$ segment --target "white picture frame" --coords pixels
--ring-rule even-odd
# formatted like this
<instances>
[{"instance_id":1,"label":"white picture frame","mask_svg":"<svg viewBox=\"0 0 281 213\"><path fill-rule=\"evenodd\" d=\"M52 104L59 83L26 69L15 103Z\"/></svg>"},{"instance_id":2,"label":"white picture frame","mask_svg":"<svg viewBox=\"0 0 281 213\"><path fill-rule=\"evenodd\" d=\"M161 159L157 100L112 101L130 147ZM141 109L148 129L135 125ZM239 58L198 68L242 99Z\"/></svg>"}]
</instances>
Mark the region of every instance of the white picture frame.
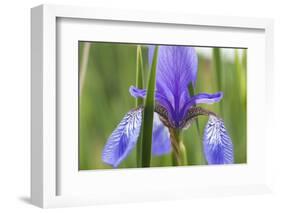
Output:
<instances>
[{"instance_id":1,"label":"white picture frame","mask_svg":"<svg viewBox=\"0 0 281 213\"><path fill-rule=\"evenodd\" d=\"M199 15L156 13L145 11L128 11L107 9L66 6L43 5L31 9L31 51L32 61L31 80L32 84L31 123L31 200L33 204L44 208L49 207L87 205L102 203L127 202L132 201L176 199L181 198L214 195L222 195L245 194L269 192L271 187L270 153L262 154L262 162L258 159L264 149L270 150L273 134L269 124L273 116L272 97L269 91L273 89L273 21L269 19L205 16ZM63 61L75 56L75 52L67 54L61 48L60 44L63 34L73 32L69 34L70 43L82 37L85 40L90 39L112 41L112 36L105 37L108 33L107 29L94 33L97 27L105 26L109 22L111 27L117 29L121 27L128 28L127 32L142 30L146 31L146 26L153 24L159 30L165 30L168 34L171 29L180 31L188 27L209 31L210 39L205 41L197 37L189 40L189 44L198 44L210 46L215 46L219 44L211 37L220 36L230 36L225 41L221 40L220 46L230 46L231 41L237 46L250 46L249 59L249 70L257 70L256 76L249 74L248 97L250 112L247 118L250 134L248 150L253 157L248 164L221 168L215 167L205 168L203 173L200 169L177 168L118 170L78 174L77 165L74 146L78 139L74 134L68 146L56 144L59 138L58 125L58 119L62 123L58 108L64 105L59 98L58 91L61 86L61 78L57 78L57 70L61 68ZM87 193L91 188L82 184L90 182L94 177L101 181L107 182L114 176L123 186L118 187L111 183L112 191L107 188L96 186L96 194ZM164 38L160 41L160 33L142 39L131 36L132 40L120 33L116 33L114 41L129 42L140 41L150 43L156 42L165 43L170 42ZM149 186L151 191L145 195L148 189L142 184L134 187L128 178L134 177L148 181L145 177L150 176L152 184L157 174L167 178L162 181ZM216 182L216 176L210 176L214 171L223 176L238 174L235 181L230 178L226 181ZM196 179L206 174L217 183L201 185ZM73 91L77 91L76 78L64 83ZM161 186L168 180L177 179L165 189ZM73 68L69 67L70 73L78 72L76 64L70 63ZM174 41L178 44L186 44L186 40L179 37ZM183 179L189 177L193 180L192 184L183 184ZM263 120L263 126L257 122L256 113L264 114L258 118ZM91 32L84 38L86 29L92 27ZM73 125L66 128L75 128L77 120L72 119ZM255 90L262 95L262 100L258 100ZM252 140L256 140L255 150L252 149ZM240 37L239 31L246 32L245 36ZM98 21L98 26L92 26L91 22ZM254 65L253 60L257 56L259 61ZM122 179L125 173L130 175L127 179ZM68 103L77 103L75 97ZM85 20L89 23L82 25ZM257 135L251 134L256 131ZM66 54L60 56L61 52Z\"/></svg>"}]
</instances>

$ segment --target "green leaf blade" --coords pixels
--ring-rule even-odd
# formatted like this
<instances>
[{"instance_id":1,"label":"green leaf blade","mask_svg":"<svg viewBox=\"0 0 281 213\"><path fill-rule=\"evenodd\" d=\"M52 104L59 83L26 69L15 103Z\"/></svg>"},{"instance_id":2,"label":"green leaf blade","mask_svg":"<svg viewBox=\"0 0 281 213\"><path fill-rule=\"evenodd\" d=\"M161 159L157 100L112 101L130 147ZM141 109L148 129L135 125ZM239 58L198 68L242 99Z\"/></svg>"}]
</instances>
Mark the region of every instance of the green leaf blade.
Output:
<instances>
[{"instance_id":1,"label":"green leaf blade","mask_svg":"<svg viewBox=\"0 0 281 213\"><path fill-rule=\"evenodd\" d=\"M143 65L142 52L141 47L139 44L137 47L136 68L136 87L142 89L144 88L143 78L144 80L143 74L144 70ZM137 150L137 155L136 153L137 161L137 167L141 167L141 162L142 156L141 152L142 146L142 139L141 141L142 136L140 135L139 139L138 137ZM137 98L136 101L136 107L144 106L143 105L144 102L142 98Z\"/></svg>"},{"instance_id":2,"label":"green leaf blade","mask_svg":"<svg viewBox=\"0 0 281 213\"><path fill-rule=\"evenodd\" d=\"M143 117L143 121L141 137L142 141L142 167L150 167L151 155L152 135L153 126L154 106L154 95L155 91L156 73L157 64L158 52L158 47L156 46L154 53L151 69L148 80L147 93L145 101Z\"/></svg>"},{"instance_id":3,"label":"green leaf blade","mask_svg":"<svg viewBox=\"0 0 281 213\"><path fill-rule=\"evenodd\" d=\"M144 88L144 84L143 82L144 76L143 78L144 73L143 75L144 70L143 65L142 52L141 47L139 44L137 47L137 58L136 75L136 87L142 89ZM136 107L143 105L143 99L141 98L137 98L136 101Z\"/></svg>"}]
</instances>

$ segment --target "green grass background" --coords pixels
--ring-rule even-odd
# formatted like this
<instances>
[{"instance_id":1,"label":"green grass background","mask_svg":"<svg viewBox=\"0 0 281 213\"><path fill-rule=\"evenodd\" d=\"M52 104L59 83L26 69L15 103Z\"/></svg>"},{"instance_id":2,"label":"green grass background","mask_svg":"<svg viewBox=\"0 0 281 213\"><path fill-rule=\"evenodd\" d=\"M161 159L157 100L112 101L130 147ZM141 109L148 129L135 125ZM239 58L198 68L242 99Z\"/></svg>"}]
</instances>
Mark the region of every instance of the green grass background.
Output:
<instances>
[{"instance_id":1,"label":"green grass background","mask_svg":"<svg viewBox=\"0 0 281 213\"><path fill-rule=\"evenodd\" d=\"M137 46L133 44L105 43L91 43L88 56L83 55L83 50L85 46L85 42L79 41L79 61L80 65L83 57L88 57L85 79L82 83L82 90L79 103L79 170L107 169L111 167L103 163L101 159L102 151L107 139L126 113L135 106L135 99L129 95L128 89L131 85L135 85L136 77L136 52ZM224 96L221 102L211 105L201 105L205 108L212 110L222 117L225 122L226 127L234 144L234 153L235 163L246 163L247 155L246 130L246 121L247 97L246 93L247 49L237 49L209 48L210 55L202 54L199 47L195 47L198 54L198 77L195 90L195 93L203 92L212 93L223 90ZM197 132L195 122L190 128L184 132L184 142L186 147L189 165L206 165L203 153L202 140L204 128L207 121L206 117L199 117L199 121L200 133ZM159 157L152 157L151 166L172 166L172 160L171 155L166 155ZM136 148L120 165L119 168L132 168L136 167ZM147 48L144 44L142 47L145 70L145 79L147 76ZM232 54L227 54L227 52L232 52Z\"/></svg>"}]
</instances>

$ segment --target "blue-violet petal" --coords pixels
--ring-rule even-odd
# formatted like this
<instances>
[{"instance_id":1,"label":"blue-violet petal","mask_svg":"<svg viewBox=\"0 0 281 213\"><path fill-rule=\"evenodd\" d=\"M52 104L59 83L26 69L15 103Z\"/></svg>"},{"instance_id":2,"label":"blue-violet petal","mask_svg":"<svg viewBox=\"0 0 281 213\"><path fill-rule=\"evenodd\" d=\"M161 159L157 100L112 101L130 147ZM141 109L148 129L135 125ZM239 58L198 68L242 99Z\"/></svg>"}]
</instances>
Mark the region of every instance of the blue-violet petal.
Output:
<instances>
[{"instance_id":1,"label":"blue-violet petal","mask_svg":"<svg viewBox=\"0 0 281 213\"><path fill-rule=\"evenodd\" d=\"M171 152L171 147L170 136L168 128L164 126L160 119L159 120L159 115L156 113L154 113L153 133L152 144L152 154L156 156L167 154Z\"/></svg>"},{"instance_id":2,"label":"blue-violet petal","mask_svg":"<svg viewBox=\"0 0 281 213\"><path fill-rule=\"evenodd\" d=\"M230 164L234 163L233 148L232 140L231 139L225 127L224 122L220 119L210 114L209 119L204 131L204 136L203 141L205 157L209 165L210 164Z\"/></svg>"},{"instance_id":3,"label":"blue-violet petal","mask_svg":"<svg viewBox=\"0 0 281 213\"><path fill-rule=\"evenodd\" d=\"M131 151L135 146L140 132L142 120L142 109L138 108L130 111L126 114L117 127L112 133L108 139L103 151L102 156L102 161L114 167L118 167L121 162L128 156Z\"/></svg>"}]
</instances>

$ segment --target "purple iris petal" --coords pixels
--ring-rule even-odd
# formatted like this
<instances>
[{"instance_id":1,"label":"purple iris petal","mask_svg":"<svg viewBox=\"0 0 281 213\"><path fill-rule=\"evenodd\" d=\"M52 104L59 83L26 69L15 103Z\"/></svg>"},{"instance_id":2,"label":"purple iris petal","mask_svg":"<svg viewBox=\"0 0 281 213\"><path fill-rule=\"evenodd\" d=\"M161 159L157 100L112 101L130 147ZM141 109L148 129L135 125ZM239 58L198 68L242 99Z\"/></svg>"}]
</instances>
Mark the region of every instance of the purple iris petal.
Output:
<instances>
[{"instance_id":1,"label":"purple iris petal","mask_svg":"<svg viewBox=\"0 0 281 213\"><path fill-rule=\"evenodd\" d=\"M102 161L114 167L118 167L121 162L128 156L137 143L140 132L142 120L142 116L143 108L138 108L140 109L135 109L128 112L121 121L116 128L112 133L108 139L103 151L102 156ZM171 146L168 129L164 127L160 120L158 115L155 115L154 118L153 130L152 147L152 151L153 155L161 155L169 153L171 150Z\"/></svg>"},{"instance_id":2,"label":"purple iris petal","mask_svg":"<svg viewBox=\"0 0 281 213\"><path fill-rule=\"evenodd\" d=\"M127 113L108 139L103 151L102 156L102 160L106 163L111 165L114 167L118 167L119 164L128 156L131 151L135 146L140 132L142 120L142 109L135 109L137 110L132 110Z\"/></svg>"},{"instance_id":3,"label":"purple iris petal","mask_svg":"<svg viewBox=\"0 0 281 213\"><path fill-rule=\"evenodd\" d=\"M181 112L182 107L184 106L190 97L187 89L190 82L195 82L196 80L198 59L194 48L190 47L178 46L160 46L158 53L157 73L156 84L156 89L158 93L162 96L161 100L155 99L159 104L166 108L169 118L170 122L173 126L178 127L183 119ZM150 47L148 51L153 52L153 47ZM152 56L152 53L148 54Z\"/></svg>"},{"instance_id":4,"label":"purple iris petal","mask_svg":"<svg viewBox=\"0 0 281 213\"><path fill-rule=\"evenodd\" d=\"M167 110L170 122L173 126L178 127L184 118L183 117L182 109L188 101L190 97L187 89L190 82L195 82L197 74L197 66L198 62L197 55L194 48L181 46L160 46L158 53L157 73L156 84L156 92L155 97L157 102ZM143 97L145 94L144 90L137 92L136 87L133 91L132 88L130 91L133 96ZM154 46L149 46L149 60L151 60L154 50Z\"/></svg>"},{"instance_id":5,"label":"purple iris petal","mask_svg":"<svg viewBox=\"0 0 281 213\"><path fill-rule=\"evenodd\" d=\"M174 126L178 126L183 118L180 115L180 111L189 98L188 89L187 91L188 85L192 80L194 70L197 70L197 56L194 48L179 46L160 46L159 49L158 56L157 71L156 88L157 92L161 94L164 98L165 102L164 104L162 100L157 100L159 104L163 106L168 102L172 107L172 109L167 109L169 116L173 119L170 121Z\"/></svg>"},{"instance_id":6,"label":"purple iris petal","mask_svg":"<svg viewBox=\"0 0 281 213\"><path fill-rule=\"evenodd\" d=\"M188 69L187 72L190 72L191 77L191 81L195 87L195 85L197 77L197 67L198 62L197 55L195 49L191 47L179 46L160 46L159 49L160 52L160 48L161 48L167 49L163 51L170 51L169 48L175 48L174 52L175 51L179 51L177 50L183 51L183 56L184 60L190 65L186 67ZM154 53L155 45L149 45L148 48L148 54L149 64L152 64L153 55ZM178 59L179 62L182 59ZM175 62L175 59L171 59L174 60Z\"/></svg>"},{"instance_id":7,"label":"purple iris petal","mask_svg":"<svg viewBox=\"0 0 281 213\"><path fill-rule=\"evenodd\" d=\"M218 92L214 94L212 94L200 93L190 98L185 104L181 111L181 115L184 117L190 107L197 104L212 104L220 101L223 97L223 93L222 92Z\"/></svg>"},{"instance_id":8,"label":"purple iris petal","mask_svg":"<svg viewBox=\"0 0 281 213\"><path fill-rule=\"evenodd\" d=\"M220 101L223 96L222 91L214 94L209 94L201 93L191 97L188 91L188 86L191 82L195 84L197 76L198 59L194 48L181 46L159 46L158 56L157 71L156 82L155 99L158 104L165 108L168 114L169 123L176 128L180 127L185 118L185 116L189 109L194 105L202 103L211 104ZM130 89L131 96L145 98L146 94L146 90L137 88L132 86ZM148 57L150 62L151 63L155 46L151 45L150 44Z\"/></svg>"},{"instance_id":9,"label":"purple iris petal","mask_svg":"<svg viewBox=\"0 0 281 213\"><path fill-rule=\"evenodd\" d=\"M144 89L140 89L133 86L130 86L129 91L132 96L136 98L145 98L146 94L146 90Z\"/></svg>"},{"instance_id":10,"label":"purple iris petal","mask_svg":"<svg viewBox=\"0 0 281 213\"><path fill-rule=\"evenodd\" d=\"M170 103L163 95L156 90L155 93L155 98L157 102L169 112L173 111L173 108ZM146 90L144 89L139 89L133 86L132 85L129 89L130 94L134 97L137 98L145 98L146 96ZM172 120L171 114L168 114L169 119Z\"/></svg>"},{"instance_id":11,"label":"purple iris petal","mask_svg":"<svg viewBox=\"0 0 281 213\"><path fill-rule=\"evenodd\" d=\"M152 154L157 156L170 153L171 152L171 148L170 135L168 130L162 123L159 118L158 114L155 113L154 116L153 130L152 149Z\"/></svg>"},{"instance_id":12,"label":"purple iris petal","mask_svg":"<svg viewBox=\"0 0 281 213\"><path fill-rule=\"evenodd\" d=\"M218 92L214 94L212 94L200 93L192 97L188 100L187 105L191 106L194 105L203 103L208 104L212 104L216 102L218 102L223 98L223 94L222 92Z\"/></svg>"},{"instance_id":13,"label":"purple iris petal","mask_svg":"<svg viewBox=\"0 0 281 213\"><path fill-rule=\"evenodd\" d=\"M215 116L211 115L205 128L203 141L204 149L205 156L208 163L209 164L230 164L234 163L233 150L233 145L231 139L228 134L223 121Z\"/></svg>"}]
</instances>

